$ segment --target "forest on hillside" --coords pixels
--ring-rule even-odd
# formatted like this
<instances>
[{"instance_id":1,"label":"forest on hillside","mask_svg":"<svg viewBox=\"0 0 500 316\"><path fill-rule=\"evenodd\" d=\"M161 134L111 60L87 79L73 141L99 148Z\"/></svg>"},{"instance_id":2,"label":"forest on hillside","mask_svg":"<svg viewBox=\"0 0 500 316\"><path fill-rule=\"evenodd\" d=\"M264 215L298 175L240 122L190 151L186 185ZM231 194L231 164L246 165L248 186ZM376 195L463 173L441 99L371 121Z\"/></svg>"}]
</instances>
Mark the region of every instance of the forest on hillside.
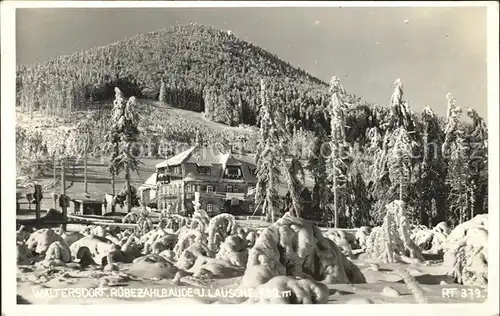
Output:
<instances>
[{"instance_id":1,"label":"forest on hillside","mask_svg":"<svg viewBox=\"0 0 500 316\"><path fill-rule=\"evenodd\" d=\"M275 89L276 97L287 109L288 114L298 119L306 114L312 115L328 103L326 84L281 60L276 56L239 38L230 32L217 30L203 25L189 24L143 34L105 46L92 49L53 59L45 63L29 66L19 65L17 71L17 87L18 103L24 111L40 110L48 114L62 114L86 108L90 102L98 100L112 100L114 87L119 86L125 95L133 95L139 98L158 99L162 82L166 90L167 101L172 106L200 112L206 111L209 118L227 124L236 125L240 123L254 124L258 113L259 80L263 77L276 85Z\"/></svg>"},{"instance_id":2,"label":"forest on hillside","mask_svg":"<svg viewBox=\"0 0 500 316\"><path fill-rule=\"evenodd\" d=\"M443 103L434 106L448 107L447 118L437 117L430 107L416 114L404 98L403 84L397 80L394 95L388 97L388 105L372 105L350 94L340 85L329 85L282 61L277 57L240 39L231 33L193 24L148 33L102 47L58 58L42 64L18 67L17 81L18 107L22 113L40 113L73 127L68 129L56 128L38 129L16 126L18 173L36 174L58 159L82 155L82 147L92 157L110 157L110 148L105 136L110 133L111 110L105 101L113 99L115 87L119 87L125 96L159 100L160 106L139 102L135 106L139 118L139 142L150 145L151 155L159 155L162 142L193 144L197 134L201 135L204 144L228 147L241 147L262 156L266 147L266 159L276 161L274 173L281 171L286 174L291 196L299 192L303 182L298 175L301 168L307 169L314 176L315 186L312 193L313 207L303 211L331 216L331 204L336 201L342 227L376 226L380 224L384 216L385 205L397 199L404 200L411 211L411 222L429 226L446 220L456 224L488 211L488 181L487 128L483 119L472 109L464 111L451 95L443 96ZM201 125L179 115L167 115L162 111L161 104L204 113L208 119L234 126L246 124L254 127L222 130ZM346 154L326 158L321 154L326 151ZM303 162L281 169L290 160ZM263 112L272 117L263 120ZM268 177L269 170L263 173L262 178ZM94 101L102 101L97 108ZM289 201L289 207L297 201Z\"/></svg>"}]
</instances>

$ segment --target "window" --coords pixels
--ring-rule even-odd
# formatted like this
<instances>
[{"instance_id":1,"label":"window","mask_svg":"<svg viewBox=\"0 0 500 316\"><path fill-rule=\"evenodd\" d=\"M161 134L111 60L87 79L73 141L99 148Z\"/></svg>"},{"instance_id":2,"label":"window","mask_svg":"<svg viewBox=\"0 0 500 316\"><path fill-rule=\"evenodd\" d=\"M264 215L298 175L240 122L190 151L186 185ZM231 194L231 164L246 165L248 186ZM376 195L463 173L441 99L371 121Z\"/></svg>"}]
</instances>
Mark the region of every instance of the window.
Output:
<instances>
[{"instance_id":1,"label":"window","mask_svg":"<svg viewBox=\"0 0 500 316\"><path fill-rule=\"evenodd\" d=\"M211 170L210 167L202 166L203 167L198 167L198 172L202 175L209 175L211 174Z\"/></svg>"},{"instance_id":2,"label":"window","mask_svg":"<svg viewBox=\"0 0 500 316\"><path fill-rule=\"evenodd\" d=\"M181 166L177 166L173 169L173 173L177 174L181 174L182 172Z\"/></svg>"},{"instance_id":3,"label":"window","mask_svg":"<svg viewBox=\"0 0 500 316\"><path fill-rule=\"evenodd\" d=\"M234 193L238 193L238 187L237 186L233 186L232 191Z\"/></svg>"},{"instance_id":4,"label":"window","mask_svg":"<svg viewBox=\"0 0 500 316\"><path fill-rule=\"evenodd\" d=\"M207 188L207 192L209 193L213 192L213 186L212 185L208 185Z\"/></svg>"},{"instance_id":5,"label":"window","mask_svg":"<svg viewBox=\"0 0 500 316\"><path fill-rule=\"evenodd\" d=\"M201 187L199 184L196 189L196 192L201 192Z\"/></svg>"},{"instance_id":6,"label":"window","mask_svg":"<svg viewBox=\"0 0 500 316\"><path fill-rule=\"evenodd\" d=\"M241 170L239 167L235 167L231 166L232 167L227 167L227 169L225 171L225 176L228 178L234 179L241 178Z\"/></svg>"},{"instance_id":7,"label":"window","mask_svg":"<svg viewBox=\"0 0 500 316\"><path fill-rule=\"evenodd\" d=\"M229 185L228 184L227 189L226 191L230 193L234 192L233 191L232 188L233 187Z\"/></svg>"},{"instance_id":8,"label":"window","mask_svg":"<svg viewBox=\"0 0 500 316\"><path fill-rule=\"evenodd\" d=\"M207 204L206 209L207 207L207 213L212 213L213 212L213 208L212 204Z\"/></svg>"}]
</instances>

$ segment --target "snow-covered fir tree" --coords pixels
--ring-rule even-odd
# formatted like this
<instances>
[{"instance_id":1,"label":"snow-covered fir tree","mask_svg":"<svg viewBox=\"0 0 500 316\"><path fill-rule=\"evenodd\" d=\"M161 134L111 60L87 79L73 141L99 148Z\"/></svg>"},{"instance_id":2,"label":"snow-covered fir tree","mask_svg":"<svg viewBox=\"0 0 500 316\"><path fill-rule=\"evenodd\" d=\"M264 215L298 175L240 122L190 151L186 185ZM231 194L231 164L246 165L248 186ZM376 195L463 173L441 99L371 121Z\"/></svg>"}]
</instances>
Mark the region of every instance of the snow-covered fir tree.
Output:
<instances>
[{"instance_id":1,"label":"snow-covered fir tree","mask_svg":"<svg viewBox=\"0 0 500 316\"><path fill-rule=\"evenodd\" d=\"M131 213L132 201L132 192L130 184L130 172L138 170L139 161L132 151L132 146L138 139L139 135L138 124L139 118L137 110L137 102L135 97L130 97L126 102L123 94L119 88L115 88L115 97L111 120L112 125L109 137L113 146L113 151L109 167L109 171L114 175L118 175L123 169L125 172L125 176L127 196L127 211Z\"/></svg>"},{"instance_id":2,"label":"snow-covered fir tree","mask_svg":"<svg viewBox=\"0 0 500 316\"><path fill-rule=\"evenodd\" d=\"M389 177L393 185L393 190L398 190L398 199L402 201L406 201L407 191L411 180L412 166L412 147L411 140L405 128L401 126L392 133L390 145L391 148L388 157L388 162Z\"/></svg>"},{"instance_id":3,"label":"snow-covered fir tree","mask_svg":"<svg viewBox=\"0 0 500 316\"><path fill-rule=\"evenodd\" d=\"M333 202L333 211L335 227L339 227L339 213L341 208L340 203L340 196L345 188L346 179L346 165L344 159L347 153L346 151L348 147L345 136L345 113L346 108L343 102L343 96L345 95L345 91L337 77L333 77L330 82L331 104L330 108L331 130L330 146L331 150L327 165L328 167L327 171L332 184Z\"/></svg>"},{"instance_id":4,"label":"snow-covered fir tree","mask_svg":"<svg viewBox=\"0 0 500 316\"><path fill-rule=\"evenodd\" d=\"M449 192L448 201L450 220L453 226L455 226L466 221L468 215L468 200L469 188L467 170L468 172L467 155L467 146L465 136L461 130L455 136L453 143L449 145L450 154L448 166L447 184L449 188Z\"/></svg>"},{"instance_id":5,"label":"snow-covered fir tree","mask_svg":"<svg viewBox=\"0 0 500 316\"><path fill-rule=\"evenodd\" d=\"M466 221L471 213L470 204L470 197L474 198L472 193L474 184L470 182L469 170L471 149L469 141L469 135L467 135L467 131L463 129L463 125L461 121L461 116L463 112L461 107L456 105L456 101L452 94L448 92L447 96L448 104L448 112L447 123L445 131L445 141L443 145L443 151L447 159L448 168L447 173L446 182L448 189L448 198L447 202L449 211L448 218L453 226L457 225Z\"/></svg>"},{"instance_id":6,"label":"snow-covered fir tree","mask_svg":"<svg viewBox=\"0 0 500 316\"><path fill-rule=\"evenodd\" d=\"M315 135L313 148L308 161L308 168L311 172L314 178L314 185L312 195L312 199L313 203L312 208L315 212L322 212L324 221L326 219L326 215L328 215L325 211L329 206L329 200L331 193L328 188L327 161L324 145L328 143L328 134L320 124L316 123L314 130Z\"/></svg>"},{"instance_id":7,"label":"snow-covered fir tree","mask_svg":"<svg viewBox=\"0 0 500 316\"><path fill-rule=\"evenodd\" d=\"M468 145L469 149L468 170L469 198L470 218L479 213L487 213L488 205L488 135L488 130L484 120L474 109L468 109L467 114L472 121L468 135Z\"/></svg>"},{"instance_id":8,"label":"snow-covered fir tree","mask_svg":"<svg viewBox=\"0 0 500 316\"><path fill-rule=\"evenodd\" d=\"M268 103L268 98L266 92L265 80L261 80L261 105L259 115L259 123L260 127L256 158L257 170L257 180L255 200L256 207L261 206L267 221L274 222L278 211L278 203L279 198L277 189L279 185L279 163L280 159L277 144L279 140L276 129L272 104Z\"/></svg>"},{"instance_id":9,"label":"snow-covered fir tree","mask_svg":"<svg viewBox=\"0 0 500 316\"><path fill-rule=\"evenodd\" d=\"M161 80L161 82L159 94L159 103L164 106L165 105L167 104L167 95L166 88L164 80Z\"/></svg>"},{"instance_id":10,"label":"snow-covered fir tree","mask_svg":"<svg viewBox=\"0 0 500 316\"><path fill-rule=\"evenodd\" d=\"M445 188L446 166L443 157L442 150L442 146L444 139L444 134L437 117L430 107L425 107L421 114L422 136L422 145L419 149L419 153L421 157L421 162L418 166L418 173L417 188L415 197L416 201L415 206L419 214L421 224L427 225L432 227L440 222L445 221L446 217L444 211L440 213L433 213L432 210L437 208L438 204L440 209L445 211L446 199Z\"/></svg>"}]
</instances>

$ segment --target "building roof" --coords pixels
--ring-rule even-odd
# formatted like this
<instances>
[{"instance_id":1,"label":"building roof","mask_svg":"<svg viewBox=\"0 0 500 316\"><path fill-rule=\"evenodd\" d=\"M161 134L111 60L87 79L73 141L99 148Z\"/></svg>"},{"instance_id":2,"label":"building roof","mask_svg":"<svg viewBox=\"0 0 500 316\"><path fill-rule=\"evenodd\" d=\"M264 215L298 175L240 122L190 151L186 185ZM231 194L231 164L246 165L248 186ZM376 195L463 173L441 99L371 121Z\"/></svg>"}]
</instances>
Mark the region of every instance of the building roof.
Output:
<instances>
[{"instance_id":1,"label":"building roof","mask_svg":"<svg viewBox=\"0 0 500 316\"><path fill-rule=\"evenodd\" d=\"M193 163L199 166L228 165L241 165L241 162L252 164L255 164L255 159L254 155L244 154L223 154L220 150L213 146L204 147L200 146L194 146L154 166L157 168L165 168L163 167L178 165L184 163Z\"/></svg>"},{"instance_id":2,"label":"building roof","mask_svg":"<svg viewBox=\"0 0 500 316\"><path fill-rule=\"evenodd\" d=\"M156 188L157 177L157 173L154 173L145 181L146 182L137 189L140 191L151 188Z\"/></svg>"},{"instance_id":3,"label":"building roof","mask_svg":"<svg viewBox=\"0 0 500 316\"><path fill-rule=\"evenodd\" d=\"M194 172L189 172L185 174L184 181L192 181L196 180L201 181L211 181L218 180L222 175L227 166L241 166L244 178L244 179L251 180L255 178L251 171L255 168L255 155L250 154L222 153L220 150L213 146L204 147L200 146L195 146L170 158L163 162L156 165L156 168L162 168L186 163L191 164L195 164L200 167L211 167L212 171L210 175L204 175Z\"/></svg>"},{"instance_id":4,"label":"building roof","mask_svg":"<svg viewBox=\"0 0 500 316\"><path fill-rule=\"evenodd\" d=\"M187 163L192 163L197 164L201 166L210 166L219 164L223 164L226 159L226 155L220 152L217 148L212 146L210 147L204 147L198 146L194 147L191 153L187 159L182 162Z\"/></svg>"},{"instance_id":5,"label":"building roof","mask_svg":"<svg viewBox=\"0 0 500 316\"><path fill-rule=\"evenodd\" d=\"M104 194L87 194L80 192L77 192L73 193L66 194L70 199L72 201L83 202L87 203L98 202L103 202L104 198Z\"/></svg>"},{"instance_id":6,"label":"building roof","mask_svg":"<svg viewBox=\"0 0 500 316\"><path fill-rule=\"evenodd\" d=\"M196 147L192 147L160 163L155 166L157 168L163 168L169 166L178 165L182 163L189 157L192 152Z\"/></svg>"}]
</instances>

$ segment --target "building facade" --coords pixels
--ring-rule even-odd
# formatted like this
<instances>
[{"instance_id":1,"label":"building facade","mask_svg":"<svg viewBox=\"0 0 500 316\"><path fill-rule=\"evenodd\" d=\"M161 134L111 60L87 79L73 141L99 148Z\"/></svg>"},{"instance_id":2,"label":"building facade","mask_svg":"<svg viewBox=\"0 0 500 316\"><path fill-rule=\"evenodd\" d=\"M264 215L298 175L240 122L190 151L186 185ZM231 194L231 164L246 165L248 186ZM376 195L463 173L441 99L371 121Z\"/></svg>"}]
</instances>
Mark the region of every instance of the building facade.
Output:
<instances>
[{"instance_id":1,"label":"building facade","mask_svg":"<svg viewBox=\"0 0 500 316\"><path fill-rule=\"evenodd\" d=\"M256 172L255 156L250 154L242 154L232 153L224 154L214 147L195 146L172 157L156 166L157 176L157 203L160 210L169 208L179 213L188 215L194 211L193 204L195 192L199 192L200 196L201 209L205 210L210 215L215 215L226 212L236 215L246 215L254 213L254 192L257 181Z\"/></svg>"}]
</instances>

